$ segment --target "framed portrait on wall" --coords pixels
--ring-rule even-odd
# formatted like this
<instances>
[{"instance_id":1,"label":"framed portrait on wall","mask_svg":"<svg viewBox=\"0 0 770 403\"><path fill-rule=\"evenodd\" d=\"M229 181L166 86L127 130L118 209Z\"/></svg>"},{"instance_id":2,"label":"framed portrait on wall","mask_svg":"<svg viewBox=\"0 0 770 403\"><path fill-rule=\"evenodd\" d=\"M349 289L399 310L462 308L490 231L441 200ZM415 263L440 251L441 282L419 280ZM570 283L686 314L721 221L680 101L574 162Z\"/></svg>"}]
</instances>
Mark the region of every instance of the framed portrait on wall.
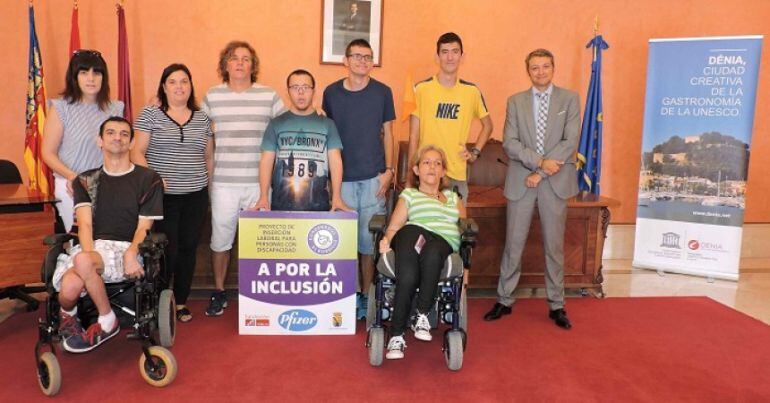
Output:
<instances>
[{"instance_id":1,"label":"framed portrait on wall","mask_svg":"<svg viewBox=\"0 0 770 403\"><path fill-rule=\"evenodd\" d=\"M381 50L382 30L383 0L324 0L322 13L321 58L321 63L328 64L342 64L347 44L354 39L365 39L372 45L374 66L381 66Z\"/></svg>"}]
</instances>

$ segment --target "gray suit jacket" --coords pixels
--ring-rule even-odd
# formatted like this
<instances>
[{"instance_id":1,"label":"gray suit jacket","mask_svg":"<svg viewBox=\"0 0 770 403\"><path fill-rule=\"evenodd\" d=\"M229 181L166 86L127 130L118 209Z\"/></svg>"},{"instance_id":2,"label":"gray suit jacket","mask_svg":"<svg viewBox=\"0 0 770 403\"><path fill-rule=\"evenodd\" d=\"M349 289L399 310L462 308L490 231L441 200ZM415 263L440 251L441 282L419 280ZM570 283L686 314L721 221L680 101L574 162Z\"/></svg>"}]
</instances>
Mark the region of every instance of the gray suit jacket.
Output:
<instances>
[{"instance_id":1,"label":"gray suit jacket","mask_svg":"<svg viewBox=\"0 0 770 403\"><path fill-rule=\"evenodd\" d=\"M554 86L550 101L544 147L546 155L540 156L536 150L536 130L533 115L533 97L531 89L513 95L508 99L503 146L510 160L506 177L504 194L507 199L514 201L519 200L526 192L525 180L528 175L536 171L541 158L560 160L565 162L559 172L542 180L538 186L549 186L559 198L566 199L577 194L578 190L575 161L575 155L580 137L579 97L577 93Z\"/></svg>"}]
</instances>

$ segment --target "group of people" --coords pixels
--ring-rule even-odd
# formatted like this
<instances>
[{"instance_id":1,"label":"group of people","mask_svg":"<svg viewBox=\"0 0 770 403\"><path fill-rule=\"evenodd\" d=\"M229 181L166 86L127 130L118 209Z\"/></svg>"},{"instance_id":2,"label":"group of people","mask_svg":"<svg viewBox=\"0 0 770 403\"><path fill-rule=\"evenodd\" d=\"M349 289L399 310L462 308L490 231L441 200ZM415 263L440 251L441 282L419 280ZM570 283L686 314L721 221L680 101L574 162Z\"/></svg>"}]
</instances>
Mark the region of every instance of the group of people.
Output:
<instances>
[{"instance_id":1,"label":"group of people","mask_svg":"<svg viewBox=\"0 0 770 403\"><path fill-rule=\"evenodd\" d=\"M357 317L366 317L366 292L374 279L374 242L367 225L373 215L385 213L385 196L395 178L392 123L396 116L391 88L371 77L373 53L368 41L356 38L347 45L343 61L348 75L324 88L321 113L312 106L317 84L308 70L295 70L287 76L288 110L276 91L257 82L260 61L250 43L233 40L220 53L218 71L223 83L211 88L197 105L191 72L184 64L170 64L162 73L155 102L141 110L134 127L122 117L123 103L110 100L107 67L98 51L80 50L72 55L62 98L53 101L44 137L43 158L55 174L57 207L67 232L76 218L80 245L60 257L54 279L61 307L61 330L66 351L86 352L118 333L119 327L106 295L103 281L114 281L143 274L136 247L152 224L168 236L167 275L178 303L177 319L186 323L194 318L186 303L190 293L197 246L206 211L211 204L213 291L205 315L220 316L228 305L224 284L240 211L247 209L314 211L351 210L358 212L359 293ZM468 199L467 164L478 160L494 126L479 87L458 77L464 51L461 38L452 32L440 36L435 47L439 73L415 86L416 107L410 116L408 177L378 250L394 250L397 263L396 295L388 359L403 358L412 299L418 289L416 319L411 326L418 340L431 340L427 314L435 297L439 272L447 256L460 248L459 218L465 216L463 201ZM512 295L521 272L520 259L535 204L540 211L546 252L549 316L563 329L571 326L564 310L563 273L563 239L567 198L577 193L574 157L579 135L577 94L553 86L554 57L545 49L530 52L525 62L533 87L509 98L503 146L510 159L505 188L508 205L507 241L502 262L497 302L484 320L494 320L511 313ZM79 324L76 302L87 291L99 311L99 319L86 330ZM466 146L473 119L481 121L474 145Z\"/></svg>"}]
</instances>

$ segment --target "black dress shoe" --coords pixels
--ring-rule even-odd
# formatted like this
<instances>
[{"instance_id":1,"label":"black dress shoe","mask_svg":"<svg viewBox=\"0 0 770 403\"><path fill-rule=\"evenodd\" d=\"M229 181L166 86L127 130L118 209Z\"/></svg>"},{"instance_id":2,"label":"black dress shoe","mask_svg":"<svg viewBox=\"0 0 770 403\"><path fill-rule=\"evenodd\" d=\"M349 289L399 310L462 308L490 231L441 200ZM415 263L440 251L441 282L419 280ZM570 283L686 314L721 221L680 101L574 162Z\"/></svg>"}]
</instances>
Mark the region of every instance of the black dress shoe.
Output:
<instances>
[{"instance_id":1,"label":"black dress shoe","mask_svg":"<svg viewBox=\"0 0 770 403\"><path fill-rule=\"evenodd\" d=\"M484 319L486 321L498 320L501 316L511 314L512 308L504 305L498 302L493 307L490 311L485 314Z\"/></svg>"},{"instance_id":2,"label":"black dress shoe","mask_svg":"<svg viewBox=\"0 0 770 403\"><path fill-rule=\"evenodd\" d=\"M569 329L572 327L570 322L564 309L558 309L549 311L549 318L554 320L555 324L560 327L565 329Z\"/></svg>"}]
</instances>

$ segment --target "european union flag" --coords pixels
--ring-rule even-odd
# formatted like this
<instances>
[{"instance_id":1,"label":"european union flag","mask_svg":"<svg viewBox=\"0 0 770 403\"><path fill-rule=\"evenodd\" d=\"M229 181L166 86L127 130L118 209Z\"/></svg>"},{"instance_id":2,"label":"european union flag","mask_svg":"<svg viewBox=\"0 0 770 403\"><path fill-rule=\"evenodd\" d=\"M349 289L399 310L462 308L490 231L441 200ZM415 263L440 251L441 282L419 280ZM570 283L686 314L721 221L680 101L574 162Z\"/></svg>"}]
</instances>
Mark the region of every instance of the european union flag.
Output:
<instances>
[{"instance_id":1,"label":"european union flag","mask_svg":"<svg viewBox=\"0 0 770 403\"><path fill-rule=\"evenodd\" d=\"M601 160L602 126L603 119L602 112L601 87L601 52L610 46L604 41L601 35L597 35L585 47L592 48L593 54L592 69L581 133L581 138L577 156L578 182L580 190L596 194L600 193L599 181L601 174Z\"/></svg>"}]
</instances>

